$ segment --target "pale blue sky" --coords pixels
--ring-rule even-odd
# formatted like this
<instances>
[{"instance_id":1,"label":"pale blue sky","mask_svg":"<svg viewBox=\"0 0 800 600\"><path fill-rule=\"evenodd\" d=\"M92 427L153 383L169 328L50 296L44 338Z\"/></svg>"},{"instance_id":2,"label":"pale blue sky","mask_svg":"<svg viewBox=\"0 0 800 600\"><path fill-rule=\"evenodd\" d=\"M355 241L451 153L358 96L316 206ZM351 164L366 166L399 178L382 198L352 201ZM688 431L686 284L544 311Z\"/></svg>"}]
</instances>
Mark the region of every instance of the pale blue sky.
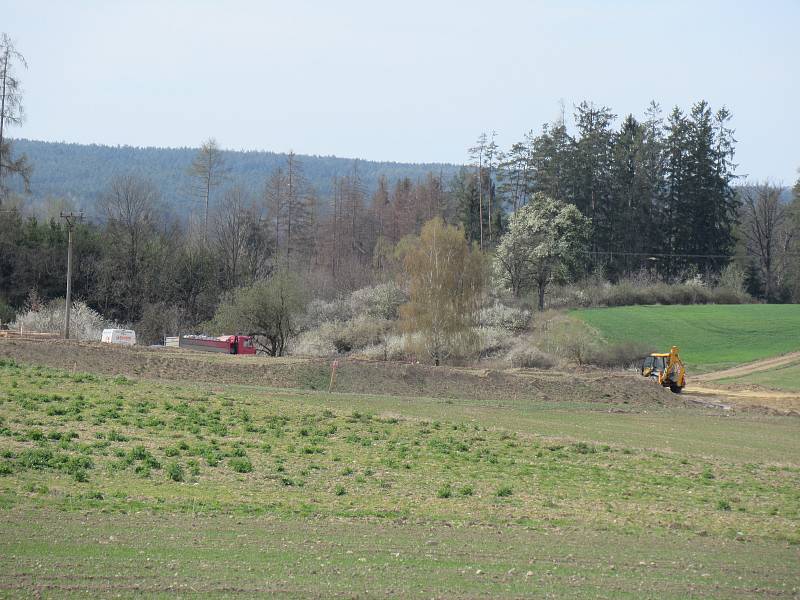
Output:
<instances>
[{"instance_id":1,"label":"pale blue sky","mask_svg":"<svg viewBox=\"0 0 800 600\"><path fill-rule=\"evenodd\" d=\"M584 99L609 106L618 114L641 114L652 98L666 109L705 97L716 108L724 103L733 111L741 173L791 184L800 165L800 72L800 0L724 1L407 1L400 2L356 1L73 1L0 0L0 30L11 34L30 66L23 75L28 121L11 135L45 140L164 146L195 146L211 135L229 149L256 149L404 161L466 161L466 149L481 131L497 130L503 147L521 138L524 132L556 117L562 100L568 108Z\"/></svg>"}]
</instances>

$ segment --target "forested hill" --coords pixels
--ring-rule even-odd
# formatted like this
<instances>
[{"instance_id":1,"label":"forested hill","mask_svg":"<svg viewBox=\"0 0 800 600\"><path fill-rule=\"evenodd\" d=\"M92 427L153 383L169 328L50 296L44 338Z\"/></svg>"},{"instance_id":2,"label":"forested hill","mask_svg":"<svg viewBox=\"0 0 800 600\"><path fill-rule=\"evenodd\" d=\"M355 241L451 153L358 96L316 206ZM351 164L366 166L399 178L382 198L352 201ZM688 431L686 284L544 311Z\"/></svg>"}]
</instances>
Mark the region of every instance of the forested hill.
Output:
<instances>
[{"instance_id":1,"label":"forested hill","mask_svg":"<svg viewBox=\"0 0 800 600\"><path fill-rule=\"evenodd\" d=\"M98 196L116 174L134 174L146 177L156 184L165 200L176 213L181 214L189 199L187 170L197 152L197 148L167 148L89 145L16 139L13 143L15 155L26 153L34 169L31 181L32 202L36 204L48 198L68 198L79 208L91 211ZM390 184L405 177L415 181L432 172L448 180L460 169L458 165L433 163L421 164L382 162L326 156L297 155L308 182L317 190L323 205L328 201L334 176L352 175L356 161L358 176L367 195L376 188L379 176L385 176ZM277 168L285 165L286 154L261 151L223 151L225 163L230 170L230 179L256 192L260 193L268 176Z\"/></svg>"}]
</instances>

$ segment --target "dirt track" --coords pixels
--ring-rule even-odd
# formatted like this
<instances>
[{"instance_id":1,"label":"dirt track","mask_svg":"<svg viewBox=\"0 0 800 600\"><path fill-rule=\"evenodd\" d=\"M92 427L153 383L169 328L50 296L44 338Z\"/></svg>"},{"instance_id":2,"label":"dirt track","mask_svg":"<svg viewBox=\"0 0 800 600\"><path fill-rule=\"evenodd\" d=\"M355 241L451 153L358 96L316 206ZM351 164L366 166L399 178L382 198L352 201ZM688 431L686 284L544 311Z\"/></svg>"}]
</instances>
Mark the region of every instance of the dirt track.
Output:
<instances>
[{"instance_id":1,"label":"dirt track","mask_svg":"<svg viewBox=\"0 0 800 600\"><path fill-rule=\"evenodd\" d=\"M776 357L762 360L715 372L698 375L692 378L695 381L715 381L720 379L738 377L798 362L800 362L800 352L795 352Z\"/></svg>"},{"instance_id":2,"label":"dirt track","mask_svg":"<svg viewBox=\"0 0 800 600\"><path fill-rule=\"evenodd\" d=\"M629 405L626 409L663 404L688 405L692 404L633 374L593 371L577 374L551 371L525 370L502 371L498 370L440 367L399 362L370 362L340 359L334 391L338 392L513 401L591 402ZM252 385L285 388L327 390L330 378L330 361L322 359L255 357L196 352L175 349L131 348L90 342L10 340L0 340L0 357L10 357L24 363L45 365L70 370L162 380Z\"/></svg>"},{"instance_id":3,"label":"dirt track","mask_svg":"<svg viewBox=\"0 0 800 600\"><path fill-rule=\"evenodd\" d=\"M714 382L725 379L739 377L772 369L800 362L800 352L794 352L781 356L757 361L736 367L715 372L698 375L689 378L689 383L684 391L689 396L709 397L738 406L760 406L784 412L795 413L800 412L800 393L776 391L753 385L731 384L720 384L710 386L704 385L708 382Z\"/></svg>"}]
</instances>

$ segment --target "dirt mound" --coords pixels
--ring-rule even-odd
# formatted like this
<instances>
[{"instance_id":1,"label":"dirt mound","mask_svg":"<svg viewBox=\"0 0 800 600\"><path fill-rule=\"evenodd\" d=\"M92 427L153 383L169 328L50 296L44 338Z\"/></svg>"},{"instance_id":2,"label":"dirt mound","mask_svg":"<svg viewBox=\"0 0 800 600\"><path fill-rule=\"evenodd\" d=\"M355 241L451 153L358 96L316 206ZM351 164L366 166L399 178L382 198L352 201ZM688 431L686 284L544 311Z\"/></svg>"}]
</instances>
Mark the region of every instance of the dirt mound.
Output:
<instances>
[{"instance_id":1,"label":"dirt mound","mask_svg":"<svg viewBox=\"0 0 800 600\"><path fill-rule=\"evenodd\" d=\"M508 371L443 367L397 362L373 362L339 359L334 391L397 396L420 396L507 401L599 402L612 404L645 405L685 404L680 398L632 374L600 372L574 374L570 373L514 369ZM69 370L161 380L188 381L321 390L328 389L331 368L330 361L320 359L238 356L173 349L113 346L94 342L1 340L0 357L9 357L21 362L55 367Z\"/></svg>"}]
</instances>

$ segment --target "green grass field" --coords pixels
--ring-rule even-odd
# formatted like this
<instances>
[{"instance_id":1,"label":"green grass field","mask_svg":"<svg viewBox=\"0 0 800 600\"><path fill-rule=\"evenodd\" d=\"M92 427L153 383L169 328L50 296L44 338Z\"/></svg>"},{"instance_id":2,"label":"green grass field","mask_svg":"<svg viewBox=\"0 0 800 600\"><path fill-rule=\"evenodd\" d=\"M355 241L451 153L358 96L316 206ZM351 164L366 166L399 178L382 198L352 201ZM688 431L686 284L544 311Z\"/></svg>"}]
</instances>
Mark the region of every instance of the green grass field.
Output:
<instances>
[{"instance_id":1,"label":"green grass field","mask_svg":"<svg viewBox=\"0 0 800 600\"><path fill-rule=\"evenodd\" d=\"M662 351L668 351L673 344L680 348L682 357L689 367L697 371L712 371L793 351L800 350L800 305L693 305L689 306L638 306L577 310L570 313L599 331L603 338L612 343L631 340L645 342Z\"/></svg>"},{"instance_id":2,"label":"green grass field","mask_svg":"<svg viewBox=\"0 0 800 600\"><path fill-rule=\"evenodd\" d=\"M7 359L0 361L0 596L44 595L81 597L136 594L198 596L315 595L493 597L532 595L583 597L791 596L800 590L800 420L749 413L729 415L679 404L621 405L611 412L606 403L459 400L336 394L223 385L160 383L21 365Z\"/></svg>"}]
</instances>

